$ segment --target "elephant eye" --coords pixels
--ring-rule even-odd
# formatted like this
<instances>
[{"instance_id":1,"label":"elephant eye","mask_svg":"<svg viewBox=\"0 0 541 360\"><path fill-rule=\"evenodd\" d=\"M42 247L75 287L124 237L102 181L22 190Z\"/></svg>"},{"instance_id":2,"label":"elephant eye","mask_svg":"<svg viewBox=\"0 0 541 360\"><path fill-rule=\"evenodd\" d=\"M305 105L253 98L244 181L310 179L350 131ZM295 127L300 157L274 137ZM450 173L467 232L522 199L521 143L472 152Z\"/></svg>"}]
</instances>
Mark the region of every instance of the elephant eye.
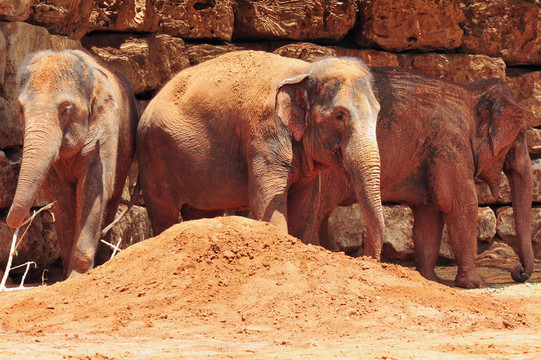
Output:
<instances>
[{"instance_id":1,"label":"elephant eye","mask_svg":"<svg viewBox=\"0 0 541 360\"><path fill-rule=\"evenodd\" d=\"M349 115L347 112L341 109L337 109L339 110L335 110L334 116L336 120L340 122L344 122L348 119Z\"/></svg>"},{"instance_id":2,"label":"elephant eye","mask_svg":"<svg viewBox=\"0 0 541 360\"><path fill-rule=\"evenodd\" d=\"M69 103L67 102L63 102L59 107L59 112L62 117L66 117L70 115L71 114L73 110L73 106Z\"/></svg>"}]
</instances>

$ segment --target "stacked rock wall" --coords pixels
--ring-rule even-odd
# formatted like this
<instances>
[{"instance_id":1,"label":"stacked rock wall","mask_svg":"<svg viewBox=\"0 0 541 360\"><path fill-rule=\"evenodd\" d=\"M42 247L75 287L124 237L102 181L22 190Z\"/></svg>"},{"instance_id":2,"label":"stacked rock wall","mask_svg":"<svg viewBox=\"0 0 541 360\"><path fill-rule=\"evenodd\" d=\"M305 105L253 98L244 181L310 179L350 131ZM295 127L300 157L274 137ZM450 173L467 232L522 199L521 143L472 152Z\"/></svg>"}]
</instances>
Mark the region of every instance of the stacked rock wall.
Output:
<instances>
[{"instance_id":1,"label":"stacked rock wall","mask_svg":"<svg viewBox=\"0 0 541 360\"><path fill-rule=\"evenodd\" d=\"M528 139L535 179L533 236L536 257L541 258L541 173L541 105L541 2L537 0L410 0L398 1L376 0L172 0L0 0L0 267L4 261L12 231L5 226L5 217L14 193L21 154L23 127L17 117L16 71L27 54L42 49L62 49L82 46L106 63L118 68L126 74L142 106L178 71L230 51L256 49L308 60L327 55L359 57L370 66L399 66L461 83L489 77L497 77L507 80L520 104L530 109ZM491 242L496 236L512 244L514 240L508 185L504 180L499 198L493 200L485 184L479 183L479 242ZM411 230L412 222L411 211L404 205L385 206L387 233L384 255L390 258L406 259L412 256ZM329 227L337 249L355 253L363 240L360 211L354 206L347 209L338 209L332 217ZM18 262L38 258L42 266L59 257L48 214L38 219L27 246L20 245ZM136 241L149 234L143 207L137 207L115 232ZM453 257L444 241L441 254L445 257ZM35 206L44 205L43 196L39 196Z\"/></svg>"}]
</instances>

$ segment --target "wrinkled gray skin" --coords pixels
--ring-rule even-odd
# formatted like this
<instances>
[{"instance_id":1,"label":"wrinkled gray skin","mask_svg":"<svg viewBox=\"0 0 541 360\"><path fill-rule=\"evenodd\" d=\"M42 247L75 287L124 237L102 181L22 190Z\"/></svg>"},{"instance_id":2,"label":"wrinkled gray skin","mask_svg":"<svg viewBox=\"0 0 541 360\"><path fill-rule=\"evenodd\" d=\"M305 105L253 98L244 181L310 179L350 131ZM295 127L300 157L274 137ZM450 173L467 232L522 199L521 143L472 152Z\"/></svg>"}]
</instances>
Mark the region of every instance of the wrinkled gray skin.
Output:
<instances>
[{"instance_id":1,"label":"wrinkled gray skin","mask_svg":"<svg viewBox=\"0 0 541 360\"><path fill-rule=\"evenodd\" d=\"M342 164L352 178L357 196L368 224L369 239L364 253L379 259L383 237L383 221L379 191L379 157L375 135L375 125L379 106L371 90L371 77L366 67L356 60L332 58L310 63L263 52L245 51L226 54L180 72L154 98L143 113L137 135L137 153L143 194L154 232L158 234L178 221L180 212L184 220L217 214L224 210L251 210L256 218L272 223L287 232L287 190L314 178L321 169Z\"/></svg>"},{"instance_id":2,"label":"wrinkled gray skin","mask_svg":"<svg viewBox=\"0 0 541 360\"><path fill-rule=\"evenodd\" d=\"M532 184L531 164L525 140L526 129L525 110L516 103L505 81L498 79L479 80L468 85L462 85L404 70L392 68L373 68L374 92L381 106L377 127L377 138L381 160L381 196L383 201L408 204L412 209L414 216L413 236L417 269L427 279L440 281L434 270L439 253L443 224L447 225L451 248L457 260L458 270L455 282L458 287L472 288L486 285L475 266L477 251L477 218L478 204L474 181L475 176L489 184L493 195L497 196L502 168L510 181L516 230L518 239L520 263L511 271L514 281L526 281L532 273L534 264L530 230L531 222ZM327 244L327 218L338 205L347 205L357 202L349 176L343 169L336 167L322 172L320 179L289 193L289 232L306 242Z\"/></svg>"},{"instance_id":3,"label":"wrinkled gray skin","mask_svg":"<svg viewBox=\"0 0 541 360\"><path fill-rule=\"evenodd\" d=\"M11 227L18 227L27 217L41 185L49 201L56 201L52 209L55 215L55 223L66 277L86 272L93 267L101 229L113 220L118 206L129 167L134 156L135 134L138 118L138 108L130 86L123 76L99 64L87 53L77 50L69 50L61 52L43 51L32 54L25 61L19 72L19 115L25 126L23 155L16 193L7 218L7 224Z\"/></svg>"}]
</instances>

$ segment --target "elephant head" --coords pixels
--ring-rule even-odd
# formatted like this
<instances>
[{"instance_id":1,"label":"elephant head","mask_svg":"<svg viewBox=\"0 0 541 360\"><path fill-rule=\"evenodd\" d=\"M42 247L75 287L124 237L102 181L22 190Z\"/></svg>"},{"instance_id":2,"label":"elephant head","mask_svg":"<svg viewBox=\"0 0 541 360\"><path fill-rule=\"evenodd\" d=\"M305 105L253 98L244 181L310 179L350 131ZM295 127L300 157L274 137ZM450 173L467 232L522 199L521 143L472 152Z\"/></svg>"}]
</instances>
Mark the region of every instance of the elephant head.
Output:
<instances>
[{"instance_id":1,"label":"elephant head","mask_svg":"<svg viewBox=\"0 0 541 360\"><path fill-rule=\"evenodd\" d=\"M367 242L365 246L365 254L379 258L383 239L383 220L380 193L380 162L376 136L376 127L377 117L380 107L372 91L371 75L367 67L358 60L346 58L325 58L312 64L308 72L285 80L279 84L276 97L276 112L280 119L290 130L294 139L302 144L307 157L310 170L336 165L343 165L353 181L357 197L367 223Z\"/></svg>"},{"instance_id":2,"label":"elephant head","mask_svg":"<svg viewBox=\"0 0 541 360\"><path fill-rule=\"evenodd\" d=\"M72 157L83 148L89 134L96 111L104 111L105 105L96 100L99 77L106 75L86 65L79 57L77 52L61 52L43 51L29 56L24 62L18 75L19 92L18 105L19 116L25 127L22 163L15 196L7 218L7 224L11 227L17 227L25 220L36 196L38 190L52 166Z\"/></svg>"},{"instance_id":3,"label":"elephant head","mask_svg":"<svg viewBox=\"0 0 541 360\"><path fill-rule=\"evenodd\" d=\"M522 262L516 266L511 273L514 280L518 282L525 282L533 272L534 260L531 239L531 221L532 183L531 162L527 148L525 135L527 127L526 116L526 110L516 103L507 84L501 79L489 79L476 81L470 85L477 94L477 134L474 138L473 149L477 177L488 184L494 197L498 196L501 170L503 169L510 182L516 233L518 241L518 254Z\"/></svg>"}]
</instances>

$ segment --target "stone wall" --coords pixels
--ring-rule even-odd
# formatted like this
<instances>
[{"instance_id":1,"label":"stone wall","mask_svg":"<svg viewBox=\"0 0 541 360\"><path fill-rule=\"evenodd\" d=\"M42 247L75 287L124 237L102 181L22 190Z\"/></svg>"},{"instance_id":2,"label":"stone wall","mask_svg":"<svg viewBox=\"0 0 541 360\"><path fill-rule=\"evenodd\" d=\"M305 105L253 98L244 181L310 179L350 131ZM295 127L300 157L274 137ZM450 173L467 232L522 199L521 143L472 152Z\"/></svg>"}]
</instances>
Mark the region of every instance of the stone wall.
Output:
<instances>
[{"instance_id":1,"label":"stone wall","mask_svg":"<svg viewBox=\"0 0 541 360\"><path fill-rule=\"evenodd\" d=\"M103 61L124 71L143 107L162 85L180 70L230 51L252 49L274 52L286 56L311 60L322 55L351 56L360 58L370 66L398 66L463 83L481 78L496 77L507 79L520 104L530 109L528 139L535 179L533 235L536 256L541 259L541 217L537 208L541 198L541 170L538 159L541 155L541 3L537 0L406 0L402 1L368 0L327 1L323 0L93 0L0 0L0 267L4 262L12 232L4 221L15 190L21 155L23 127L17 117L16 73L26 54L42 49L62 49L83 46ZM512 244L514 240L508 185L504 180L500 197L492 199L485 184L478 184L480 211L479 241L487 243L497 237ZM411 259L411 211L405 206L385 206L387 228L384 257L400 259ZM59 256L49 214L39 218L19 250L18 262L28 259L38 260L40 265L47 265ZM351 209L338 209L331 219L330 230L337 250L356 252L362 241L362 219L354 205ZM143 207L137 207L115 231L116 236L128 237L126 244L149 235ZM441 252L442 256L453 258L445 241ZM39 196L35 206L44 205L43 196Z\"/></svg>"}]
</instances>

